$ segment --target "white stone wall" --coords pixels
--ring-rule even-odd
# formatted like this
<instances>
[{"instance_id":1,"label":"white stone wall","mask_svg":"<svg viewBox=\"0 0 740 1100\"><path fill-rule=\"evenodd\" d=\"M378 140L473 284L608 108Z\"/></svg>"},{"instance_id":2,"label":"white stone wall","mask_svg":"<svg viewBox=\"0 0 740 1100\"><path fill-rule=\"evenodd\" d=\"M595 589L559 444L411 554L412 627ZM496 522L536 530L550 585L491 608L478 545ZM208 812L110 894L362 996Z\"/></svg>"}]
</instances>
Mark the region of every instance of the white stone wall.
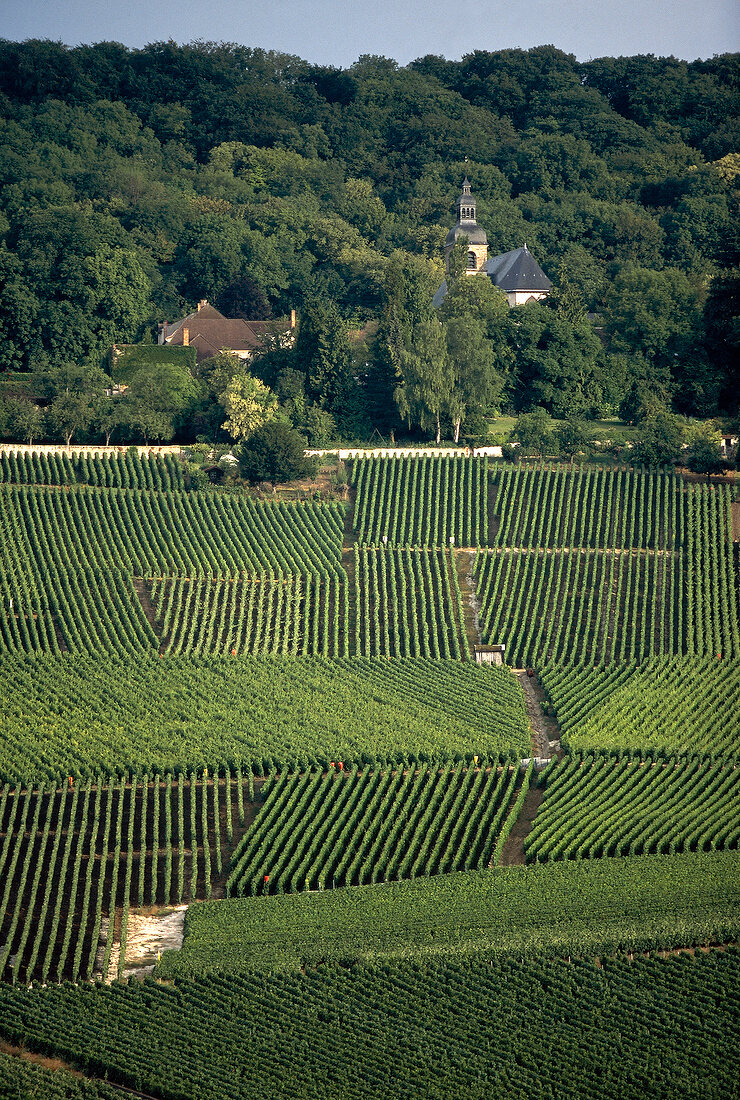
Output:
<instances>
[{"instance_id":1,"label":"white stone wall","mask_svg":"<svg viewBox=\"0 0 740 1100\"><path fill-rule=\"evenodd\" d=\"M478 457L486 456L493 457L502 457L502 446L493 446L449 448L439 447L398 447L308 449L304 452L307 457L322 457L332 455L337 456L341 459L377 457L443 457L447 456Z\"/></svg>"},{"instance_id":2,"label":"white stone wall","mask_svg":"<svg viewBox=\"0 0 740 1100\"><path fill-rule=\"evenodd\" d=\"M91 457L107 455L125 454L131 445L115 445L106 447L101 445L81 445L71 444L68 448L61 444L40 444L0 443L0 452L24 454L38 453L55 454L65 454L83 453ZM140 456L150 456L168 453L173 454L179 454L182 449L180 445L134 445Z\"/></svg>"},{"instance_id":3,"label":"white stone wall","mask_svg":"<svg viewBox=\"0 0 740 1100\"><path fill-rule=\"evenodd\" d=\"M523 304L531 300L540 300L546 298L549 292L544 291L514 291L507 293L507 297L510 307Z\"/></svg>"}]
</instances>

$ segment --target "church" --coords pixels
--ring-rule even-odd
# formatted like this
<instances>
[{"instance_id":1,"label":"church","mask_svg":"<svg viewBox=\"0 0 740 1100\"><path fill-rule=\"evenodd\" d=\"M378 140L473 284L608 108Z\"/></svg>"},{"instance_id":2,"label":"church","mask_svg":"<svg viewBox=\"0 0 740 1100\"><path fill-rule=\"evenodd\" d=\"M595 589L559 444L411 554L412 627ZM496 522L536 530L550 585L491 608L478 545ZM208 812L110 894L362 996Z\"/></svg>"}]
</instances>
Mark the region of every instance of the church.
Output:
<instances>
[{"instance_id":1,"label":"church","mask_svg":"<svg viewBox=\"0 0 740 1100\"><path fill-rule=\"evenodd\" d=\"M445 245L445 265L448 272L450 255L459 238L466 237L468 244L466 275L487 275L496 287L505 293L510 307L545 298L552 288L552 284L528 249L526 243L520 248L489 258L486 231L477 225L475 200L472 194L470 181L465 177L457 204L457 223L448 234ZM436 308L441 305L448 289L446 279L434 295L433 304Z\"/></svg>"}]
</instances>

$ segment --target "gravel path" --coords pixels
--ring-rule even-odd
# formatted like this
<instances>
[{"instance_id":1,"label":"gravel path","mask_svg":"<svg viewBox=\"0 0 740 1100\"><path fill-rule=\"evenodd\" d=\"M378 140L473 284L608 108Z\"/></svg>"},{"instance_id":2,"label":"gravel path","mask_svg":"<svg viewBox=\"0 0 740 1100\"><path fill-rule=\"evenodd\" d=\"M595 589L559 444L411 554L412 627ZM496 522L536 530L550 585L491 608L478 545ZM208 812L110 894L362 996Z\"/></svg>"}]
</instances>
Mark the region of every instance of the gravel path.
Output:
<instances>
[{"instance_id":1,"label":"gravel path","mask_svg":"<svg viewBox=\"0 0 740 1100\"><path fill-rule=\"evenodd\" d=\"M513 669L524 691L526 711L532 731L532 755L547 760L554 754L561 758L563 754L560 745L560 730L554 719L543 713L544 693L537 677L529 677L525 669Z\"/></svg>"}]
</instances>

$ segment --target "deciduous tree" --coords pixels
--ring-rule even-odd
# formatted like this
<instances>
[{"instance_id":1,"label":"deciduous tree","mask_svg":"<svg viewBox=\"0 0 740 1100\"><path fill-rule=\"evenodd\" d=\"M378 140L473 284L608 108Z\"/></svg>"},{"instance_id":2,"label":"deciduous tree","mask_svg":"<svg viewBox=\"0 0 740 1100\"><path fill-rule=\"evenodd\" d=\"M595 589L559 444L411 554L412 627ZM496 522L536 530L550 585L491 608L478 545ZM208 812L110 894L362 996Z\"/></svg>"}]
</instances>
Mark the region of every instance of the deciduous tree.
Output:
<instances>
[{"instance_id":1,"label":"deciduous tree","mask_svg":"<svg viewBox=\"0 0 740 1100\"><path fill-rule=\"evenodd\" d=\"M246 441L255 431L274 418L278 409L277 397L263 383L249 374L245 373L234 376L219 400L228 416L222 426L235 441Z\"/></svg>"},{"instance_id":2,"label":"deciduous tree","mask_svg":"<svg viewBox=\"0 0 740 1100\"><path fill-rule=\"evenodd\" d=\"M437 444L441 441L441 418L450 409L454 385L454 373L448 353L444 330L439 320L435 317L419 321L413 328L409 344L401 350L399 358L400 380L395 395L399 410L410 425L417 425L425 431L434 429Z\"/></svg>"}]
</instances>

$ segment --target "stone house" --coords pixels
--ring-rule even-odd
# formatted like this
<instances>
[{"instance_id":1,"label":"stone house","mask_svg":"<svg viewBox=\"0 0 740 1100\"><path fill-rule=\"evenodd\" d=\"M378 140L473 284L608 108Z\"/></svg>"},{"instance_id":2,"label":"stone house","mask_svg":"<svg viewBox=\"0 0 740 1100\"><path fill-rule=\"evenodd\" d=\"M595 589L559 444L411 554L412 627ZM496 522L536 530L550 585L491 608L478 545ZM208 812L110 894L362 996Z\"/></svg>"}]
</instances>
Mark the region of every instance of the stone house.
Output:
<instances>
[{"instance_id":1,"label":"stone house","mask_svg":"<svg viewBox=\"0 0 740 1100\"><path fill-rule=\"evenodd\" d=\"M293 342L296 324L295 310L291 311L290 317L271 321L250 321L240 318L227 318L203 298L194 312L172 323L165 322L159 326L158 345L195 347L198 362L211 357L226 349L245 360L249 359L260 346L265 336L274 333L283 336L289 344Z\"/></svg>"}]
</instances>

